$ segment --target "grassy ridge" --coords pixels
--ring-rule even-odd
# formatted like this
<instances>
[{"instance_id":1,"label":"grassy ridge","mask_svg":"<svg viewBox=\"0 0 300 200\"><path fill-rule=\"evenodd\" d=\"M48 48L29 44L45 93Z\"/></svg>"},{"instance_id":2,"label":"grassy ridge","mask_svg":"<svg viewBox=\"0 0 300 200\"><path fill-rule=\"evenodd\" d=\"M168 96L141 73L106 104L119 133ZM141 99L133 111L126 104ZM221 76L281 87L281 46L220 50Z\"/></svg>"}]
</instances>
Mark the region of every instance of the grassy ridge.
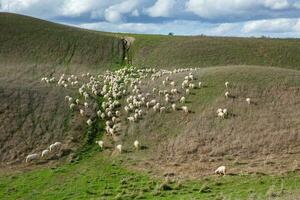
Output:
<instances>
[{"instance_id":1,"label":"grassy ridge","mask_svg":"<svg viewBox=\"0 0 300 200\"><path fill-rule=\"evenodd\" d=\"M300 69L300 39L270 39L262 38L258 39L252 38L209 37L203 37L197 36L193 37L175 36L145 35L132 35L136 38L131 52L133 59L133 64L136 66L140 66L168 68L189 67L199 67L233 65L250 65L273 66L296 69Z\"/></svg>"},{"instance_id":2,"label":"grassy ridge","mask_svg":"<svg viewBox=\"0 0 300 200\"><path fill-rule=\"evenodd\" d=\"M121 39L112 35L99 32L85 30L53 23L29 17L14 14L4 13L0 13L0 43L0 63L17 64L23 65L28 64L74 66L107 67L117 65L121 65L123 61L123 45Z\"/></svg>"}]
</instances>

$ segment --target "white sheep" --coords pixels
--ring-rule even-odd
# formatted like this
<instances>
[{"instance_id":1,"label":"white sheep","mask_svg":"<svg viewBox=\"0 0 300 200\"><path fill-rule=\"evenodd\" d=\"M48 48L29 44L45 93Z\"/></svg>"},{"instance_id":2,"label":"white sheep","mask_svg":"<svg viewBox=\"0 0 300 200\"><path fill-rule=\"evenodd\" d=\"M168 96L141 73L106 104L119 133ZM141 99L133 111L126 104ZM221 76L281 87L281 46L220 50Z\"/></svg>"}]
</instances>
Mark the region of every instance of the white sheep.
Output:
<instances>
[{"instance_id":1,"label":"white sheep","mask_svg":"<svg viewBox=\"0 0 300 200\"><path fill-rule=\"evenodd\" d=\"M224 111L223 110L222 108L218 108L217 110L217 114Z\"/></svg>"},{"instance_id":2,"label":"white sheep","mask_svg":"<svg viewBox=\"0 0 300 200\"><path fill-rule=\"evenodd\" d=\"M228 98L229 96L229 92L227 90L225 93L225 97Z\"/></svg>"},{"instance_id":3,"label":"white sheep","mask_svg":"<svg viewBox=\"0 0 300 200\"><path fill-rule=\"evenodd\" d=\"M185 99L186 101L185 97L181 97L180 99L180 103L185 103Z\"/></svg>"},{"instance_id":4,"label":"white sheep","mask_svg":"<svg viewBox=\"0 0 300 200\"><path fill-rule=\"evenodd\" d=\"M176 111L176 104L172 104L172 107L173 111Z\"/></svg>"},{"instance_id":5,"label":"white sheep","mask_svg":"<svg viewBox=\"0 0 300 200\"><path fill-rule=\"evenodd\" d=\"M131 116L127 118L129 121L130 122L135 122L136 120L136 118Z\"/></svg>"},{"instance_id":6,"label":"white sheep","mask_svg":"<svg viewBox=\"0 0 300 200\"><path fill-rule=\"evenodd\" d=\"M185 89L187 90L185 91L187 95L190 94L190 90L189 89Z\"/></svg>"},{"instance_id":7,"label":"white sheep","mask_svg":"<svg viewBox=\"0 0 300 200\"><path fill-rule=\"evenodd\" d=\"M139 148L139 141L135 140L134 142L134 146L137 151Z\"/></svg>"},{"instance_id":8,"label":"white sheep","mask_svg":"<svg viewBox=\"0 0 300 200\"><path fill-rule=\"evenodd\" d=\"M229 82L225 82L225 87L228 88L229 86Z\"/></svg>"},{"instance_id":9,"label":"white sheep","mask_svg":"<svg viewBox=\"0 0 300 200\"><path fill-rule=\"evenodd\" d=\"M160 107L160 113L164 113L166 109L166 107Z\"/></svg>"},{"instance_id":10,"label":"white sheep","mask_svg":"<svg viewBox=\"0 0 300 200\"><path fill-rule=\"evenodd\" d=\"M102 150L104 147L104 143L101 139L100 141L96 141L96 145L97 143Z\"/></svg>"},{"instance_id":11,"label":"white sheep","mask_svg":"<svg viewBox=\"0 0 300 200\"><path fill-rule=\"evenodd\" d=\"M246 98L246 102L250 105L251 103L251 99L250 98Z\"/></svg>"},{"instance_id":12,"label":"white sheep","mask_svg":"<svg viewBox=\"0 0 300 200\"><path fill-rule=\"evenodd\" d=\"M187 106L182 106L181 109L186 113L190 112L189 111Z\"/></svg>"},{"instance_id":13,"label":"white sheep","mask_svg":"<svg viewBox=\"0 0 300 200\"><path fill-rule=\"evenodd\" d=\"M120 144L116 146L117 151L120 153L122 153L122 145Z\"/></svg>"},{"instance_id":14,"label":"white sheep","mask_svg":"<svg viewBox=\"0 0 300 200\"><path fill-rule=\"evenodd\" d=\"M29 161L37 160L39 156L37 155L39 154L34 153L36 154L29 154L26 158L26 163L31 162Z\"/></svg>"},{"instance_id":15,"label":"white sheep","mask_svg":"<svg viewBox=\"0 0 300 200\"><path fill-rule=\"evenodd\" d=\"M91 121L93 120L89 119L85 122L89 125L87 126L91 126L93 122Z\"/></svg>"},{"instance_id":16,"label":"white sheep","mask_svg":"<svg viewBox=\"0 0 300 200\"><path fill-rule=\"evenodd\" d=\"M43 150L41 156L41 157L45 157L49 154L49 150L47 149L45 150Z\"/></svg>"},{"instance_id":17,"label":"white sheep","mask_svg":"<svg viewBox=\"0 0 300 200\"><path fill-rule=\"evenodd\" d=\"M75 104L73 103L71 104L69 105L71 106L69 106L72 111L75 107Z\"/></svg>"},{"instance_id":18,"label":"white sheep","mask_svg":"<svg viewBox=\"0 0 300 200\"><path fill-rule=\"evenodd\" d=\"M52 150L57 150L55 149L61 148L59 147L63 144L60 142L55 142L55 143L50 145L49 148L50 153Z\"/></svg>"},{"instance_id":19,"label":"white sheep","mask_svg":"<svg viewBox=\"0 0 300 200\"><path fill-rule=\"evenodd\" d=\"M201 88L202 84L202 82L199 82L198 85L199 88Z\"/></svg>"},{"instance_id":20,"label":"white sheep","mask_svg":"<svg viewBox=\"0 0 300 200\"><path fill-rule=\"evenodd\" d=\"M225 118L225 114L223 112L219 112L218 114L217 112L218 117L223 118Z\"/></svg>"},{"instance_id":21,"label":"white sheep","mask_svg":"<svg viewBox=\"0 0 300 200\"><path fill-rule=\"evenodd\" d=\"M226 174L226 167L225 166L221 166L219 167L215 170L215 174L224 175Z\"/></svg>"}]
</instances>

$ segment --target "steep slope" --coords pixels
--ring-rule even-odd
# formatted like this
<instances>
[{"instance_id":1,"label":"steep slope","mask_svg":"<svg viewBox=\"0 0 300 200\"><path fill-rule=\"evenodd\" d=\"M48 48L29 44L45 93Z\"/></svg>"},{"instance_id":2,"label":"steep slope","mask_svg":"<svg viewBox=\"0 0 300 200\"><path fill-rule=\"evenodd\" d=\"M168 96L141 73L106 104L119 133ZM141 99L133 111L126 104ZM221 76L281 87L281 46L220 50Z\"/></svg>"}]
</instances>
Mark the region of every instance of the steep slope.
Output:
<instances>
[{"instance_id":1,"label":"steep slope","mask_svg":"<svg viewBox=\"0 0 300 200\"><path fill-rule=\"evenodd\" d=\"M25 66L28 65L45 65L53 67L71 67L84 68L88 69L95 68L106 68L122 64L124 55L123 44L122 40L112 34L108 34L71 27L57 24L30 17L7 13L0 13L0 64L12 66L19 65Z\"/></svg>"}]
</instances>

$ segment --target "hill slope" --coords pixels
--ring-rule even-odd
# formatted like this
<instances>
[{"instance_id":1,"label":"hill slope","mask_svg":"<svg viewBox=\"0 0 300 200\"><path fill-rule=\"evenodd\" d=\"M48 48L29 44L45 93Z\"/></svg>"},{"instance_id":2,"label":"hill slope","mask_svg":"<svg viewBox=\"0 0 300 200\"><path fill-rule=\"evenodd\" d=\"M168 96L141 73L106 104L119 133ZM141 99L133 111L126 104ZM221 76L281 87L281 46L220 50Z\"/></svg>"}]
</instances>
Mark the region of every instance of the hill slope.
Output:
<instances>
[{"instance_id":1,"label":"hill slope","mask_svg":"<svg viewBox=\"0 0 300 200\"><path fill-rule=\"evenodd\" d=\"M300 39L266 39L262 38L258 39L252 38L210 37L204 37L196 36L190 37L180 36L138 35L132 35L136 39L132 48L133 64L136 66L169 68L188 67L202 67L213 66L236 65L248 65L271 66L282 67L294 69L300 69Z\"/></svg>"},{"instance_id":2,"label":"hill slope","mask_svg":"<svg viewBox=\"0 0 300 200\"><path fill-rule=\"evenodd\" d=\"M186 115L180 109L160 114L149 110L139 123L129 124L122 106L122 134L117 140L123 144L124 154L114 157L112 152L116 141L110 137L102 137L109 146L103 152L99 152L99 147L94 144L94 140L103 136L102 123L97 123L97 129L90 132L86 124L87 117L79 116L79 110L70 111L68 103L63 100L66 95L78 97L78 88L70 86L64 88L40 83L41 76L56 77L62 73L78 75L81 79L81 72L90 72L96 77L109 67L121 66L125 55L121 36L73 28L23 16L0 13L0 27L8 27L0 30L0 156L1 168L0 198L11 199L21 198L32 199L34 194L44 199L79 198L96 198L100 196L104 199L127 199L139 196L157 199L226 198L230 199L263 198L284 195L286 190L293 191L299 188L300 149L299 132L300 75L299 70L299 40L284 40L240 38L186 37L131 35L135 39L131 48L129 60L139 67L147 66L170 69L187 66L202 67L194 72L195 82L203 81L203 88L192 90L185 103L192 112ZM24 165L24 159L27 154L41 151L57 140L63 142L63 152L32 164ZM154 82L146 78L141 86L141 92L152 92L152 88L171 89L161 84L165 74ZM214 168L224 164L228 166L229 176L221 177L211 177ZM216 109L220 107L229 109L230 116L224 120L216 117ZM64 160L68 154L74 154L79 161L70 156L72 163L50 168L57 164L56 160ZM234 97L227 100L224 96L224 81L232 83L229 91ZM181 83L187 73L180 73L170 77L177 82L176 86L180 90ZM175 174L170 183L163 183L161 177L165 172ZM145 148L137 152L133 150L132 143L137 138ZM35 169L25 174L16 174L12 163L19 163L16 169ZM152 97L164 103L164 98L152 93ZM234 66L230 64L254 64L263 66ZM253 100L253 104L249 105L244 101L247 96ZM279 66L290 69L273 68L268 66ZM210 67L215 65L227 65L223 67ZM63 185L59 185L63 177L65 181ZM12 172L7 172L9 167L13 168Z\"/></svg>"},{"instance_id":3,"label":"hill slope","mask_svg":"<svg viewBox=\"0 0 300 200\"><path fill-rule=\"evenodd\" d=\"M6 13L0 13L0 44L0 64L13 65L34 65L67 66L89 68L109 67L122 64L124 55L123 44L122 40L112 34L107 34L99 32L85 30L77 28L61 25L30 17Z\"/></svg>"}]
</instances>

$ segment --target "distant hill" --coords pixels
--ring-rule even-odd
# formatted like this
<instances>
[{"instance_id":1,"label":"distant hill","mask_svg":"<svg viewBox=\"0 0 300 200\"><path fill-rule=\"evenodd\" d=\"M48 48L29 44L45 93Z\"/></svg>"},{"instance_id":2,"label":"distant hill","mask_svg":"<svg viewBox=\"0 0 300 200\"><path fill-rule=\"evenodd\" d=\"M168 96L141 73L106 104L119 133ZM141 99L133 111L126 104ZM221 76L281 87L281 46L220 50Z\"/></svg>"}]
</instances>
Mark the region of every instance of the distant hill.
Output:
<instances>
[{"instance_id":1,"label":"distant hill","mask_svg":"<svg viewBox=\"0 0 300 200\"><path fill-rule=\"evenodd\" d=\"M179 36L144 35L143 35L133 35L135 38L134 47L132 50L133 64L136 66L146 66L167 68L190 67L201 67L227 65L249 65L272 66L289 68L294 69L300 69L300 39L279 39L257 38L245 38L223 37Z\"/></svg>"}]
</instances>

